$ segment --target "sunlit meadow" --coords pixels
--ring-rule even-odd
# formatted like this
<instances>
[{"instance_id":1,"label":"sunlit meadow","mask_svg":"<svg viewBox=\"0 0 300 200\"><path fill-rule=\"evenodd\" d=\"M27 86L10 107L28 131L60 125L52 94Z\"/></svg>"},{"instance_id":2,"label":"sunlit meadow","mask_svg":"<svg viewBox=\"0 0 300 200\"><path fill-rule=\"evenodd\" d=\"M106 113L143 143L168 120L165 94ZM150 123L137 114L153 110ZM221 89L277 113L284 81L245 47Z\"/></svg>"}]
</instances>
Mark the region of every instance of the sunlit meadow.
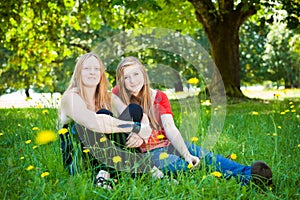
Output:
<instances>
[{"instance_id":1,"label":"sunlit meadow","mask_svg":"<svg viewBox=\"0 0 300 200\"><path fill-rule=\"evenodd\" d=\"M1 179L0 199L7 199L300 199L300 193L300 161L299 157L300 151L300 104L299 99L292 99L278 100L275 94L274 99L266 101L250 101L228 104L226 119L223 131L213 151L240 163L250 165L255 160L263 160L269 164L273 170L273 186L262 189L253 184L245 187L238 184L233 180L222 180L222 174L214 171L206 172L205 169L191 170L185 173L179 174L176 178L178 182L172 181L172 177L167 177L160 180L153 180L149 174L133 179L129 174L121 174L119 181L113 191L93 186L90 170L84 171L78 175L71 176L63 169L60 148L59 133L63 135L63 130L56 130L57 110L52 108L46 108L0 109L0 146L1 160L0 165ZM190 138L190 142L200 145L202 136L206 130L211 110L209 103L201 102L201 119L203 123L199 124L197 135ZM192 112L182 112L180 105L175 101L171 101L174 108L175 123L181 125L184 115L193 116ZM116 157L114 161L118 162L120 158ZM189 131L186 126L185 131Z\"/></svg>"}]
</instances>

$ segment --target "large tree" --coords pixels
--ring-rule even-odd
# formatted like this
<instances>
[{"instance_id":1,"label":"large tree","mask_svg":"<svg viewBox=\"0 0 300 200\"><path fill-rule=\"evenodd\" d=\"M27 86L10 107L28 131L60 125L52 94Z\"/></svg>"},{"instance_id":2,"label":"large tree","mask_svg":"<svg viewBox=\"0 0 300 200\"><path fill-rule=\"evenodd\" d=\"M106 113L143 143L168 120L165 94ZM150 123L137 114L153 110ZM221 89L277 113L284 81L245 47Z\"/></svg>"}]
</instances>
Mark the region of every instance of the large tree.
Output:
<instances>
[{"instance_id":1,"label":"large tree","mask_svg":"<svg viewBox=\"0 0 300 200\"><path fill-rule=\"evenodd\" d=\"M211 49L211 53L216 65L220 72L224 83L227 96L242 97L243 95L240 89L240 77L241 69L239 59L239 30L242 24L251 16L257 13L261 6L269 7L274 6L263 0L241 0L237 1L231 0L188 0L191 2L195 9L197 20L202 24L210 42ZM299 1L295 1L277 0L284 5L289 4L289 7L282 7L285 9L290 9L289 15L287 18L289 23L295 28L300 21L295 20L299 15Z\"/></svg>"}]
</instances>

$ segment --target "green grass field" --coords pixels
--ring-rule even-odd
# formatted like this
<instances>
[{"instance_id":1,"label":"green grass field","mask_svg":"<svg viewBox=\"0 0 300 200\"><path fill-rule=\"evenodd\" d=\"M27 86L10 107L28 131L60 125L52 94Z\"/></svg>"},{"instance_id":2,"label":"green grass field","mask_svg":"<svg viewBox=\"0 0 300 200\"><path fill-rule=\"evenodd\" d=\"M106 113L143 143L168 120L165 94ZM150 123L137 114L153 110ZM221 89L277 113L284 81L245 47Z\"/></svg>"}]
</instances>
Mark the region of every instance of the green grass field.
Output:
<instances>
[{"instance_id":1,"label":"green grass field","mask_svg":"<svg viewBox=\"0 0 300 200\"><path fill-rule=\"evenodd\" d=\"M64 169L62 163L59 140L43 145L36 145L35 139L38 132L42 130L51 130L57 133L56 127L57 109L45 108L0 109L1 124L0 129L0 171L1 175L0 188L0 199L300 199L300 158L300 103L299 99L288 99L281 101L276 100L267 102L251 101L237 103L228 105L223 131L212 151L225 156L235 153L237 155L236 162L249 165L256 160L263 160L269 164L273 171L273 181L274 185L263 190L252 183L247 187L241 186L234 180L225 180L214 176L203 169L195 170L179 174L177 178L178 185L167 178L155 181L147 174L135 179L131 178L129 174L122 174L114 190L106 190L102 188L95 187L90 177L90 170L83 171L80 175L70 176ZM197 133L200 139L196 144L201 142L202 135L209 123L210 106L201 106L201 119L204 123L200 123ZM174 101L172 103L174 107L175 122L180 126L182 122L181 106ZM190 112L185 114L192 116ZM195 119L200 116L194 116Z\"/></svg>"}]
</instances>

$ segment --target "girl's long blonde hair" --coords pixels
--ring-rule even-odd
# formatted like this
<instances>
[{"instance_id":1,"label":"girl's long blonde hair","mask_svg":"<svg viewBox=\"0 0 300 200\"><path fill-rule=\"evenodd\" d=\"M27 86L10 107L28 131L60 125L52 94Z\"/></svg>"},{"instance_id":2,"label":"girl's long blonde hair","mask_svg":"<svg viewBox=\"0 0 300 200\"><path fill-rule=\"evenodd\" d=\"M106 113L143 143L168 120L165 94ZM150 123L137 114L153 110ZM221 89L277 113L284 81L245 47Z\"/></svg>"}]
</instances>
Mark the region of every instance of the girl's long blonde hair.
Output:
<instances>
[{"instance_id":1,"label":"girl's long blonde hair","mask_svg":"<svg viewBox=\"0 0 300 200\"><path fill-rule=\"evenodd\" d=\"M156 119L151 96L151 90L149 82L149 78L146 71L144 66L142 64L137 58L131 56L125 58L118 64L116 76L117 84L119 88L119 96L122 101L127 105L131 103L136 103L140 105L143 109L143 112L147 114L151 124L152 128L156 129L156 130L160 129L160 127ZM144 84L142 88L137 97L135 97L131 94L129 90L127 90L125 86L124 71L125 67L135 65L139 66L144 78Z\"/></svg>"},{"instance_id":2,"label":"girl's long blonde hair","mask_svg":"<svg viewBox=\"0 0 300 200\"><path fill-rule=\"evenodd\" d=\"M104 108L110 110L111 110L111 97L109 93L108 92L109 82L106 76L105 72L105 68L102 61L101 60L98 55L92 52L83 55L79 57L75 66L75 68L68 87L65 92L66 93L70 91L75 89L78 94L87 102L87 97L85 92L83 88L81 73L83 66L84 62L89 58L93 56L97 59L100 65L101 70L100 81L98 85L97 86L95 93L95 111L100 110L98 109Z\"/></svg>"}]
</instances>

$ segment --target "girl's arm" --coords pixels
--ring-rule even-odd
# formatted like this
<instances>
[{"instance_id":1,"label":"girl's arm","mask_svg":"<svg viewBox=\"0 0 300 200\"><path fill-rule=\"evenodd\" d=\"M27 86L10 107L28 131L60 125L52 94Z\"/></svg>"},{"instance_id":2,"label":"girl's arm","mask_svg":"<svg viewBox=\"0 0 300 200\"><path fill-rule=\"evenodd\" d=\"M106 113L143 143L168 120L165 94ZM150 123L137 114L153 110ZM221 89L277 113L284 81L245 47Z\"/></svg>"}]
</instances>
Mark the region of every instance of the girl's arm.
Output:
<instances>
[{"instance_id":1,"label":"girl's arm","mask_svg":"<svg viewBox=\"0 0 300 200\"><path fill-rule=\"evenodd\" d=\"M101 114L97 114L92 111L87 109L86 105L82 98L78 94L71 92L63 95L61 103L61 111L76 122L93 131L105 133L110 134L110 133L127 132L131 132L133 124L133 122L119 120L108 115Z\"/></svg>"},{"instance_id":2,"label":"girl's arm","mask_svg":"<svg viewBox=\"0 0 300 200\"><path fill-rule=\"evenodd\" d=\"M175 148L188 163L193 164L193 166L196 166L200 164L200 161L198 157L191 155L179 131L174 122L173 117L171 114L162 114L161 117L162 125L165 131L165 133L167 137Z\"/></svg>"}]
</instances>

